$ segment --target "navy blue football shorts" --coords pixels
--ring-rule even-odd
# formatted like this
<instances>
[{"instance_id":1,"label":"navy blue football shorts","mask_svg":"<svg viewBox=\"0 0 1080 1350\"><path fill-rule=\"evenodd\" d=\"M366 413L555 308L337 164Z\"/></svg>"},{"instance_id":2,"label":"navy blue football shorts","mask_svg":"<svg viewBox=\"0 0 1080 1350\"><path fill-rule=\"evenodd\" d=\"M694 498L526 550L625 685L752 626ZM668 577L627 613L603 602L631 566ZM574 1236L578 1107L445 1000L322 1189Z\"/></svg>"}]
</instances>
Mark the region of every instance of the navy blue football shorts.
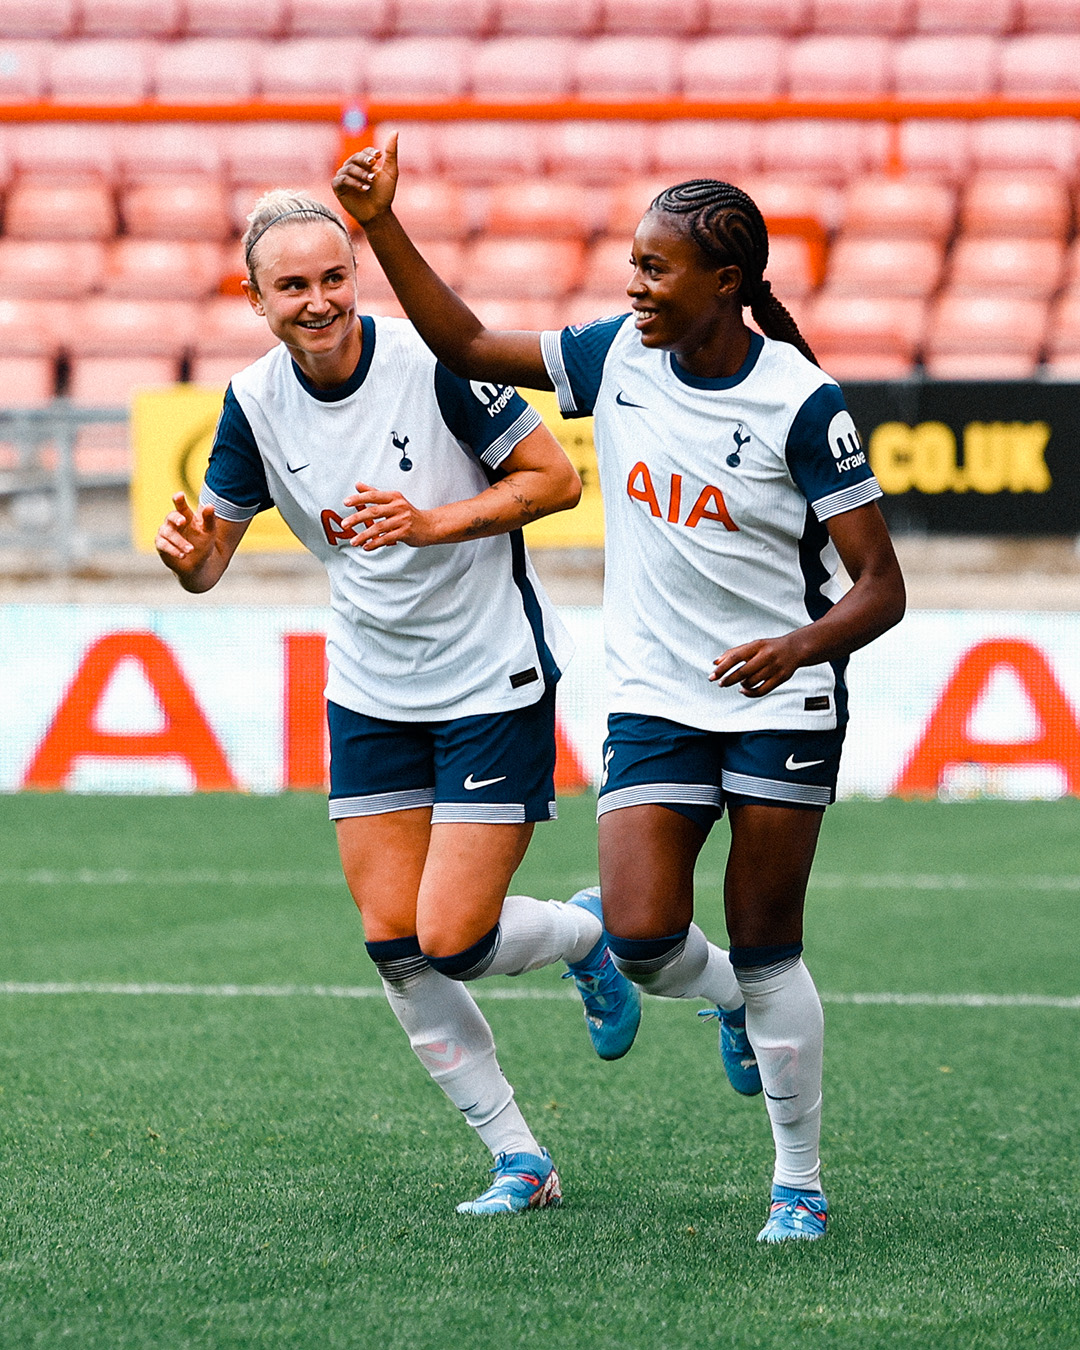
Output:
<instances>
[{"instance_id":1,"label":"navy blue football shorts","mask_svg":"<svg viewBox=\"0 0 1080 1350\"><path fill-rule=\"evenodd\" d=\"M549 688L537 703L518 710L448 720L416 723L383 720L360 714L328 701L327 708L331 752L329 807L330 819L383 814L412 808L432 808L431 823L523 823L555 819L555 688Z\"/></svg>"},{"instance_id":2,"label":"navy blue football shorts","mask_svg":"<svg viewBox=\"0 0 1080 1350\"><path fill-rule=\"evenodd\" d=\"M604 750L604 774L599 793L598 814L634 805L661 804L683 813L706 829L723 815L726 804L751 803L807 809L823 809L834 801L845 726L830 730L755 731L723 733L705 731L656 717L629 713L610 714Z\"/></svg>"}]
</instances>

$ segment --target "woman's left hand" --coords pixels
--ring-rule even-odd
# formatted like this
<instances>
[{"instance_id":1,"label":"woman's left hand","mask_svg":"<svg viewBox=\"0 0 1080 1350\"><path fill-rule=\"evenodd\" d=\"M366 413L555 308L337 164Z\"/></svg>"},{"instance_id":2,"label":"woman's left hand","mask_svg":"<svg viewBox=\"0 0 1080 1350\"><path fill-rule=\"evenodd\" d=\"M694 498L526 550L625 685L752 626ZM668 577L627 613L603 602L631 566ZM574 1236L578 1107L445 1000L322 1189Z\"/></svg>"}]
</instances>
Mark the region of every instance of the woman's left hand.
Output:
<instances>
[{"instance_id":1,"label":"woman's left hand","mask_svg":"<svg viewBox=\"0 0 1080 1350\"><path fill-rule=\"evenodd\" d=\"M355 512L341 520L342 529L359 530L349 542L349 546L371 551L401 542L417 548L439 541L432 526L431 513L418 509L398 491L380 491L358 481L356 492L344 500L345 506L356 508Z\"/></svg>"},{"instance_id":2,"label":"woman's left hand","mask_svg":"<svg viewBox=\"0 0 1080 1350\"><path fill-rule=\"evenodd\" d=\"M749 697L760 697L771 692L789 679L804 662L805 652L800 629L781 637L757 640L732 648L714 661L714 671L709 677L710 682L718 682L721 687L741 686L741 692Z\"/></svg>"}]
</instances>

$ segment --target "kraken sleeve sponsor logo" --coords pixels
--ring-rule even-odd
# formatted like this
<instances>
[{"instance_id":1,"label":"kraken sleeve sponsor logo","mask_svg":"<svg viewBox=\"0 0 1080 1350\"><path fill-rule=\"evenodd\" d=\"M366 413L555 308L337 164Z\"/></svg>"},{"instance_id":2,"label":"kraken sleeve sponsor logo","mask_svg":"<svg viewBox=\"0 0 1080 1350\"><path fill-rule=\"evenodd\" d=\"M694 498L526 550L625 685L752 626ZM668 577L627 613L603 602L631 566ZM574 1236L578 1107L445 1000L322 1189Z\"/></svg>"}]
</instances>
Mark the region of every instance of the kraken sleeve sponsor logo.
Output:
<instances>
[{"instance_id":1,"label":"kraken sleeve sponsor logo","mask_svg":"<svg viewBox=\"0 0 1080 1350\"><path fill-rule=\"evenodd\" d=\"M503 411L516 392L514 386L498 385L490 382L476 381L470 381L470 388L477 400L485 406L489 417L494 417Z\"/></svg>"},{"instance_id":2,"label":"kraken sleeve sponsor logo","mask_svg":"<svg viewBox=\"0 0 1080 1350\"><path fill-rule=\"evenodd\" d=\"M1010 493L1046 493L1053 482L1044 456L1052 431L1047 422L969 422L964 428L961 448L951 427L940 421L925 421L912 426L899 421L879 424L871 435L869 446L870 465L884 493L897 494L912 490L931 495L945 492Z\"/></svg>"}]
</instances>

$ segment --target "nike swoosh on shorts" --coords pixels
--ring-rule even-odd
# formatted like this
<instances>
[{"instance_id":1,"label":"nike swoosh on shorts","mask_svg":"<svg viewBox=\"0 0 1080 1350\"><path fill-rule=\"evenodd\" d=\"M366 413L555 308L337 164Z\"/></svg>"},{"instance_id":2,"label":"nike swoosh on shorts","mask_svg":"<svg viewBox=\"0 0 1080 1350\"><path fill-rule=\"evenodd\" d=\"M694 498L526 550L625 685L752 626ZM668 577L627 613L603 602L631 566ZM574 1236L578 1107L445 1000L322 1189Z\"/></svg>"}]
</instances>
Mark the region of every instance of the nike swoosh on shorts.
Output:
<instances>
[{"instance_id":1,"label":"nike swoosh on shorts","mask_svg":"<svg viewBox=\"0 0 1080 1350\"><path fill-rule=\"evenodd\" d=\"M795 761L794 756L790 754L785 763L785 767L790 771L796 771L804 768L816 766L824 763L825 759L818 759L810 761Z\"/></svg>"},{"instance_id":2,"label":"nike swoosh on shorts","mask_svg":"<svg viewBox=\"0 0 1080 1350\"><path fill-rule=\"evenodd\" d=\"M505 781L506 775L485 780L475 781L471 772L464 781L463 785L465 790L470 791L474 790Z\"/></svg>"}]
</instances>

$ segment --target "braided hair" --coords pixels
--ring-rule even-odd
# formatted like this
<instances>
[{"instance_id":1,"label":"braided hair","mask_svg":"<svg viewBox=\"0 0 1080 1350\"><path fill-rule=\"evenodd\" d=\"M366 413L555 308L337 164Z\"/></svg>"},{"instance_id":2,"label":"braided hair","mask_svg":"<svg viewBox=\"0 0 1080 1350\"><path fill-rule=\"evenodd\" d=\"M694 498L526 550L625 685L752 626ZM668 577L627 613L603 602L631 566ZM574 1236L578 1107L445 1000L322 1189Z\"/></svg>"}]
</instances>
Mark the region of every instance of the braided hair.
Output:
<instances>
[{"instance_id":1,"label":"braided hair","mask_svg":"<svg viewBox=\"0 0 1080 1350\"><path fill-rule=\"evenodd\" d=\"M352 239L342 217L323 204L298 191L290 189L272 189L260 197L247 217L248 227L241 241L248 273L248 280L257 292L254 262L255 247L267 230L284 220L316 221L321 219L326 220L340 228L352 251Z\"/></svg>"},{"instance_id":2,"label":"braided hair","mask_svg":"<svg viewBox=\"0 0 1080 1350\"><path fill-rule=\"evenodd\" d=\"M696 179L667 188L651 204L651 210L689 218L687 224L689 235L710 261L722 266L735 264L742 272L742 282L737 297L741 305L750 307L753 318L766 336L790 343L816 366L818 361L790 313L772 292L771 283L762 277L768 261L768 232L761 213L750 197L732 184L716 180Z\"/></svg>"}]
</instances>

